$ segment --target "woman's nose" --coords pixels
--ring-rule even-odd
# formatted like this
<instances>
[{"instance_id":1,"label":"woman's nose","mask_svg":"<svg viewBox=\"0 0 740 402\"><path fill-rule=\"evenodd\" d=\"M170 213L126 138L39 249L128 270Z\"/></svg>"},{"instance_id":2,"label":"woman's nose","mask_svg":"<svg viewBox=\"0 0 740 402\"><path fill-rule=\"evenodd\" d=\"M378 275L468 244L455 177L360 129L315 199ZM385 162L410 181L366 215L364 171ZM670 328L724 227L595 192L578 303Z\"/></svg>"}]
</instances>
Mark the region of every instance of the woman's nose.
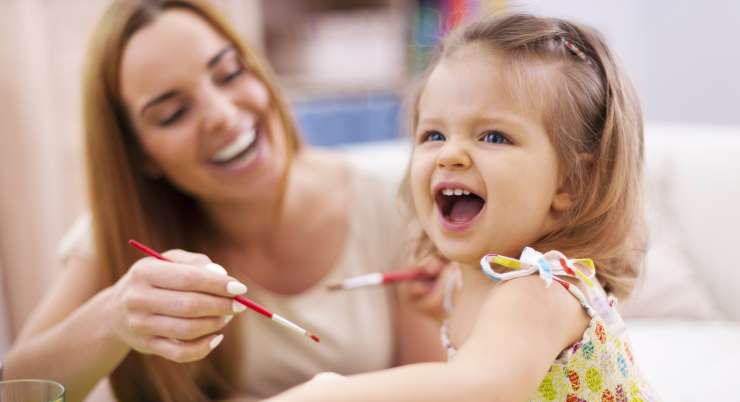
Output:
<instances>
[{"instance_id":1,"label":"woman's nose","mask_svg":"<svg viewBox=\"0 0 740 402\"><path fill-rule=\"evenodd\" d=\"M455 169L463 169L468 168L471 164L471 159L464 144L456 141L447 141L440 150L437 159L438 166L442 168Z\"/></svg>"},{"instance_id":2,"label":"woman's nose","mask_svg":"<svg viewBox=\"0 0 740 402\"><path fill-rule=\"evenodd\" d=\"M235 126L237 122L239 113L238 107L228 93L220 91L216 88L211 88L207 93L203 100L203 108L204 112L203 121L204 129L208 132L216 132L229 129Z\"/></svg>"}]
</instances>

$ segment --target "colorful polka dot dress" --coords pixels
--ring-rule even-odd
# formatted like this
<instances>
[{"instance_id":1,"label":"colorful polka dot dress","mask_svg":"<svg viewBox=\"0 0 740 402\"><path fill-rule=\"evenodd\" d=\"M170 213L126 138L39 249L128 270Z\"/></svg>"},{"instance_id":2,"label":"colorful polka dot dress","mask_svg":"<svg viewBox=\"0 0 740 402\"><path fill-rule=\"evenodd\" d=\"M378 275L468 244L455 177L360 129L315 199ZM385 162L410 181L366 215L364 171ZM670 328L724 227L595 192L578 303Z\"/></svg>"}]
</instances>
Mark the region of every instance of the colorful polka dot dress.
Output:
<instances>
[{"instance_id":1,"label":"colorful polka dot dress","mask_svg":"<svg viewBox=\"0 0 740 402\"><path fill-rule=\"evenodd\" d=\"M596 280L594 263L588 259L570 260L555 250L542 254L530 248L525 248L519 260L497 255L487 255L480 261L483 272L494 281L500 282L538 273L548 286L554 282L561 285L577 298L591 318L590 323L580 340L562 352L555 361L529 401L604 402L646 402L658 400L637 366L626 335L624 323L616 310L616 299L606 294ZM447 321L441 327L441 337L451 359L457 350L449 339ZM562 279L564 277L577 278L584 286L586 292ZM445 297L445 307L450 308L453 287L448 286ZM503 273L494 272L494 265L508 270Z\"/></svg>"}]
</instances>

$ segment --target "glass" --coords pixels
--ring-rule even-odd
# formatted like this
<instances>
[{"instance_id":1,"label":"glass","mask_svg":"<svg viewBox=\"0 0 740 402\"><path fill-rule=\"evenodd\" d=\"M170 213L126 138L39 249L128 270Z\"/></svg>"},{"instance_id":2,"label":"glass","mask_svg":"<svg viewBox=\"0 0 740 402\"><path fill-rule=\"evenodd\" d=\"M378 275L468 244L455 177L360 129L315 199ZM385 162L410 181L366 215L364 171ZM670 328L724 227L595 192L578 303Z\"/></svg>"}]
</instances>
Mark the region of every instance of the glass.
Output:
<instances>
[{"instance_id":1,"label":"glass","mask_svg":"<svg viewBox=\"0 0 740 402\"><path fill-rule=\"evenodd\" d=\"M16 380L0 381L0 402L64 402L65 389L62 385L56 382L46 380L24 379Z\"/></svg>"}]
</instances>

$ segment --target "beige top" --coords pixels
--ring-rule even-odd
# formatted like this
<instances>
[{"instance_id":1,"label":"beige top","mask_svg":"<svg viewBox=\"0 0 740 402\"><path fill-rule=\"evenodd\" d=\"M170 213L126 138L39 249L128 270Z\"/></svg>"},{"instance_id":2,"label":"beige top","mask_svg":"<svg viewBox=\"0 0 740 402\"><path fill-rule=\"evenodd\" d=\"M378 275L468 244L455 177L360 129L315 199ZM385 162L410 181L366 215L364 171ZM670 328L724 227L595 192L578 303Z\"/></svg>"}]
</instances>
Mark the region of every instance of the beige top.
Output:
<instances>
[{"instance_id":1,"label":"beige top","mask_svg":"<svg viewBox=\"0 0 740 402\"><path fill-rule=\"evenodd\" d=\"M391 288L376 287L334 292L325 291L326 285L350 276L373 272L390 270L399 264L402 245L401 227L396 203L396 189L367 173L352 167L350 215L348 236L343 254L335 268L316 285L298 295L286 296L275 294L249 282L249 297L274 312L319 335L322 343L317 344L249 310L241 314L231 325L244 325L245 346L242 358L244 377L238 386L257 399L267 397L310 379L319 372L331 371L343 374L351 374L387 368L393 365L395 351L394 294ZM89 217L84 217L70 230L60 244L60 252L63 258L77 253L90 254L92 246Z\"/></svg>"}]
</instances>

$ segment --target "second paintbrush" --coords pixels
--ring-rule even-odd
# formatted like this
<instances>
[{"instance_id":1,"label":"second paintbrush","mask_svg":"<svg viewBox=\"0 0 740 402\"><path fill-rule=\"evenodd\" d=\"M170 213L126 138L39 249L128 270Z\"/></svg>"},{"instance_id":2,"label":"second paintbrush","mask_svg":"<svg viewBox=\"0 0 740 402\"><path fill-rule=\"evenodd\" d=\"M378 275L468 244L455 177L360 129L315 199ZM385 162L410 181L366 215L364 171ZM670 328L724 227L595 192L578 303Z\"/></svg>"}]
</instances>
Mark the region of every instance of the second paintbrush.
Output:
<instances>
[{"instance_id":1,"label":"second paintbrush","mask_svg":"<svg viewBox=\"0 0 740 402\"><path fill-rule=\"evenodd\" d=\"M406 281L414 280L433 279L433 275L430 274L423 269L419 268L414 270L403 272L380 273L380 272L356 276L345 279L338 283L327 286L327 289L332 291L353 289L370 286L374 286Z\"/></svg>"}]
</instances>

